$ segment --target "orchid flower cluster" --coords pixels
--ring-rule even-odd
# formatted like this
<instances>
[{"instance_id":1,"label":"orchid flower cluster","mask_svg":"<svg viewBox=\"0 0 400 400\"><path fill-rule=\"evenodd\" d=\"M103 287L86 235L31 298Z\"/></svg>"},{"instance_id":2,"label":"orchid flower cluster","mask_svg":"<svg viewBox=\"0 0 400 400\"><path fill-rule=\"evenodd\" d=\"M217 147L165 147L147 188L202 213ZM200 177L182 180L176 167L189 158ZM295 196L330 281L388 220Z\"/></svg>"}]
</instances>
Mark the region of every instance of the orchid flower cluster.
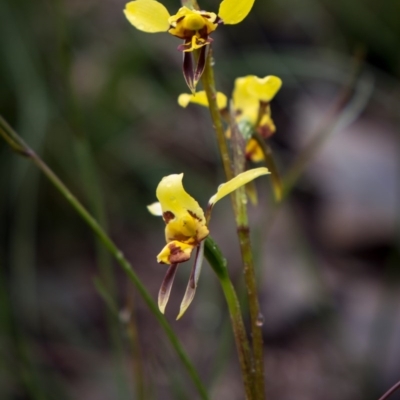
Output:
<instances>
[{"instance_id":1,"label":"orchid flower cluster","mask_svg":"<svg viewBox=\"0 0 400 400\"><path fill-rule=\"evenodd\" d=\"M269 138L276 130L271 114L270 103L282 85L281 79L275 76L267 76L264 78L259 78L253 75L243 77L235 79L235 85L232 97L236 122L238 126L244 128L244 125L249 125L251 129L256 131L265 139ZM179 105L185 108L189 103L193 103L207 107L209 106L207 97L205 91L201 91L194 94L181 94L178 98ZM246 157L250 160L255 163L262 161L264 156L259 144L254 138L248 136L246 146ZM224 115L228 105L228 99L223 93L217 92L217 104L220 112ZM230 130L228 129L225 136L230 137Z\"/></svg>"},{"instance_id":2,"label":"orchid flower cluster","mask_svg":"<svg viewBox=\"0 0 400 400\"><path fill-rule=\"evenodd\" d=\"M190 90L194 93L198 82L205 69L207 47L213 40L209 35L216 30L219 25L225 24L238 24L247 16L253 6L255 0L224 0L220 3L218 14L211 12L200 10L190 8L186 6L181 7L176 14L171 16L164 5L155 0L137 0L127 3L124 13L131 24L140 30L149 33L166 32L185 41L177 49L183 52L183 74ZM194 58L192 52L199 51Z\"/></svg>"},{"instance_id":3,"label":"orchid flower cluster","mask_svg":"<svg viewBox=\"0 0 400 400\"><path fill-rule=\"evenodd\" d=\"M196 249L195 260L184 297L181 304L178 319L182 316L192 301L195 294L203 260L204 246L204 240L209 234L208 223L211 216L211 211L216 202L232 192L258 177L270 173L266 168L261 167L243 172L226 183L219 186L217 192L210 198L205 215L197 201L186 192L182 184L183 174L175 174L164 177L159 184L156 191L156 195L159 201L148 206L148 210L154 215L163 217L166 224L165 235L167 244L157 256L157 262L170 265L159 292L158 303L160 311L164 313L165 307L168 301L178 265L190 259L192 251Z\"/></svg>"},{"instance_id":4,"label":"orchid flower cluster","mask_svg":"<svg viewBox=\"0 0 400 400\"><path fill-rule=\"evenodd\" d=\"M270 173L267 168L259 167L242 172L227 182L219 186L217 192L210 198L205 213L197 201L186 192L182 184L183 174L175 174L164 177L157 187L156 194L158 201L148 206L148 210L154 215L162 217L166 225L165 230L166 245L157 256L158 262L169 266L159 292L158 303L160 311L164 313L179 264L189 260L195 250L195 259L185 294L181 303L178 319L185 313L195 295L204 256L204 243L209 234L209 223L212 210L217 201L260 176ZM182 0L183 5L174 15L170 15L164 5L155 0L135 0L127 3L124 12L129 22L139 30L150 33L167 32L184 41L177 47L183 54L183 75L191 93L183 93L178 98L179 105L185 108L191 103L209 107L209 95L204 91L196 91L196 87L206 67L208 51L213 41L210 35L221 25L240 23L248 14L252 8L255 0L223 0L220 4L218 13L200 10L195 0ZM232 118L245 140L245 157L255 163L264 161L264 154L259 144L252 136L243 132L256 132L264 139L269 138L276 130L271 114L270 103L282 85L282 81L276 76L267 76L263 78L250 75L236 79L231 103L222 92L217 92L215 97L218 109L227 126L225 135L229 140L231 136Z\"/></svg>"}]
</instances>

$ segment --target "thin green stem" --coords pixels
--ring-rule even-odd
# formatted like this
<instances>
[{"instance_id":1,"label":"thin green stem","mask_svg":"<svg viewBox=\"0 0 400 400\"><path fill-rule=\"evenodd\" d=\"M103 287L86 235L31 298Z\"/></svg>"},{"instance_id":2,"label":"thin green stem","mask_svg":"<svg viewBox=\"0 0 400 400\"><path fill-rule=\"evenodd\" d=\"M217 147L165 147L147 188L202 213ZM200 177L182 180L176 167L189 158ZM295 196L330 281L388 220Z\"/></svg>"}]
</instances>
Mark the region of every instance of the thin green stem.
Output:
<instances>
[{"instance_id":1,"label":"thin green stem","mask_svg":"<svg viewBox=\"0 0 400 400\"><path fill-rule=\"evenodd\" d=\"M208 400L208 394L199 377L196 370L192 364L170 325L165 318L159 311L157 305L134 271L130 263L103 229L96 220L85 208L51 169L47 165L18 135L7 123L0 115L0 136L5 139L7 143L11 143L13 148L18 154L22 154L33 162L44 174L81 217L92 230L104 246L112 255L125 273L132 282L147 305L165 332L173 347L187 370L197 389L202 399Z\"/></svg>"},{"instance_id":2,"label":"thin green stem","mask_svg":"<svg viewBox=\"0 0 400 400\"><path fill-rule=\"evenodd\" d=\"M257 284L252 247L250 239L250 231L248 221L246 195L243 187L236 191L237 214L236 217L237 230L244 268L244 273L249 306L252 342L252 346L254 362L255 387L256 399L261 400L265 398L264 381L264 368L263 345L262 327L263 323L263 317L260 310L257 288Z\"/></svg>"},{"instance_id":3,"label":"thin green stem","mask_svg":"<svg viewBox=\"0 0 400 400\"><path fill-rule=\"evenodd\" d=\"M264 369L262 328L260 308L257 293L257 288L253 256L250 238L250 232L248 222L246 199L243 190L238 190L231 196L241 251L244 267L244 274L250 313L250 317L252 341L252 346L254 362L254 381L255 399L262 400L265 398L264 385ZM211 116L216 133L219 148L227 181L233 178L233 174L229 152L224 130L222 119L217 104L215 82L212 61L212 54L210 49L204 73L202 79L203 86L207 96Z\"/></svg>"},{"instance_id":4,"label":"thin green stem","mask_svg":"<svg viewBox=\"0 0 400 400\"><path fill-rule=\"evenodd\" d=\"M231 164L229 152L222 120L218 107L216 98L217 94L215 83L214 73L212 65L213 61L212 50L210 47L207 58L206 65L202 78L203 87L207 95L209 106L209 108L216 133L218 145L223 165L224 171L228 181L234 177Z\"/></svg>"},{"instance_id":5,"label":"thin green stem","mask_svg":"<svg viewBox=\"0 0 400 400\"><path fill-rule=\"evenodd\" d=\"M243 377L246 399L255 399L252 379L252 360L250 348L247 336L242 317L240 306L237 295L229 276L227 269L227 261L223 256L215 242L208 236L205 243L205 256L211 266L219 279L228 307L230 315L232 327L239 357Z\"/></svg>"}]
</instances>

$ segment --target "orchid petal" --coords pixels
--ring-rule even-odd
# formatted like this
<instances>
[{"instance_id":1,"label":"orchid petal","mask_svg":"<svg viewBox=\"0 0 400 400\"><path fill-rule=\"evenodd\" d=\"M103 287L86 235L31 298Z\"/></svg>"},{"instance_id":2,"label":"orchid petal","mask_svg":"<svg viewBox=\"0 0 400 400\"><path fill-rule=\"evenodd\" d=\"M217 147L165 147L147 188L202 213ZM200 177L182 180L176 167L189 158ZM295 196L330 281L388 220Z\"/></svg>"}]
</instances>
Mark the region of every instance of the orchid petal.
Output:
<instances>
[{"instance_id":1,"label":"orchid petal","mask_svg":"<svg viewBox=\"0 0 400 400\"><path fill-rule=\"evenodd\" d=\"M196 88L197 85L205 69L206 63L206 55L207 47L203 46L199 51L198 57L195 69L194 70L194 87Z\"/></svg>"},{"instance_id":2,"label":"orchid petal","mask_svg":"<svg viewBox=\"0 0 400 400\"><path fill-rule=\"evenodd\" d=\"M160 288L158 296L158 306L160 310L160 312L164 314L165 310L165 308L169 299L172 287L177 270L178 264L172 264L168 269Z\"/></svg>"},{"instance_id":3,"label":"orchid petal","mask_svg":"<svg viewBox=\"0 0 400 400\"><path fill-rule=\"evenodd\" d=\"M150 33L165 32L169 29L169 21L170 15L164 5L154 0L135 0L127 3L124 13L129 22L139 30Z\"/></svg>"},{"instance_id":4,"label":"orchid petal","mask_svg":"<svg viewBox=\"0 0 400 400\"><path fill-rule=\"evenodd\" d=\"M161 205L159 202L155 202L147 206L148 211L153 215L156 216L162 216L162 210Z\"/></svg>"},{"instance_id":5,"label":"orchid petal","mask_svg":"<svg viewBox=\"0 0 400 400\"><path fill-rule=\"evenodd\" d=\"M166 264L170 264L181 263L189 260L191 255L192 250L194 249L195 245L190 244L181 242L176 240L171 240L161 251L157 257L157 262Z\"/></svg>"},{"instance_id":6,"label":"orchid petal","mask_svg":"<svg viewBox=\"0 0 400 400\"><path fill-rule=\"evenodd\" d=\"M209 234L203 211L195 199L192 198L184 189L182 183L183 174L174 174L163 178L157 188L156 194L162 208L163 214L163 218L166 223L165 233L167 243L177 239L180 242L195 246Z\"/></svg>"},{"instance_id":7,"label":"orchid petal","mask_svg":"<svg viewBox=\"0 0 400 400\"><path fill-rule=\"evenodd\" d=\"M187 85L194 95L195 91L196 86L194 80L193 58L191 52L183 52L183 62L182 67L184 78L187 84Z\"/></svg>"},{"instance_id":8,"label":"orchid petal","mask_svg":"<svg viewBox=\"0 0 400 400\"><path fill-rule=\"evenodd\" d=\"M282 80L275 76L267 76L263 78L259 78L255 76L251 76L248 82L248 92L255 97L260 101L269 102L271 101L282 86Z\"/></svg>"},{"instance_id":9,"label":"orchid petal","mask_svg":"<svg viewBox=\"0 0 400 400\"><path fill-rule=\"evenodd\" d=\"M181 107L186 108L190 102L192 103L207 107L209 106L207 96L205 91L200 91L193 95L189 94L181 94L178 98L178 103ZM226 108L227 104L227 98L222 92L217 92L216 101L217 99L217 105L220 110Z\"/></svg>"},{"instance_id":10,"label":"orchid petal","mask_svg":"<svg viewBox=\"0 0 400 400\"><path fill-rule=\"evenodd\" d=\"M195 261L191 273L185 294L180 306L180 311L178 317L177 315L177 320L181 318L191 303L195 295L196 290L201 270L204 257L204 241L202 241L197 249Z\"/></svg>"},{"instance_id":11,"label":"orchid petal","mask_svg":"<svg viewBox=\"0 0 400 400\"><path fill-rule=\"evenodd\" d=\"M161 205L163 213L168 212L174 214L174 218L180 218L187 215L188 211L196 216L200 221L204 221L204 213L198 202L185 191L182 183L183 173L179 174L174 174L164 177L159 184L156 191L156 195Z\"/></svg>"},{"instance_id":12,"label":"orchid petal","mask_svg":"<svg viewBox=\"0 0 400 400\"><path fill-rule=\"evenodd\" d=\"M223 20L224 24L236 24L241 22L249 13L253 6L255 0L223 0L219 8L218 16Z\"/></svg>"},{"instance_id":13,"label":"orchid petal","mask_svg":"<svg viewBox=\"0 0 400 400\"><path fill-rule=\"evenodd\" d=\"M240 118L247 119L251 124L255 124L258 116L259 106L260 106L258 98L249 92L249 87L254 80L254 76L244 76L236 79L234 84L233 99L235 109L240 113Z\"/></svg>"},{"instance_id":14,"label":"orchid petal","mask_svg":"<svg viewBox=\"0 0 400 400\"><path fill-rule=\"evenodd\" d=\"M247 183L255 179L260 176L265 175L270 173L266 167L261 167L246 171L238 175L229 181L225 183L220 185L216 194L211 197L207 206L211 207L218 201L227 195L236 190Z\"/></svg>"}]
</instances>

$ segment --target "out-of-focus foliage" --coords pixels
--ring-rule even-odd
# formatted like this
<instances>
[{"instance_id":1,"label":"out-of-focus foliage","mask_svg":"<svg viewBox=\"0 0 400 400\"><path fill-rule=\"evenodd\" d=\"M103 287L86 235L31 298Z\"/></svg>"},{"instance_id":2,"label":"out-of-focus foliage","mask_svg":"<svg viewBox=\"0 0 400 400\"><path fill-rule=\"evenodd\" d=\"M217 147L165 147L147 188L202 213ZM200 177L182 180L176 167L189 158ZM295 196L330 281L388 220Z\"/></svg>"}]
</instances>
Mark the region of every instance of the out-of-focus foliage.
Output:
<instances>
[{"instance_id":1,"label":"out-of-focus foliage","mask_svg":"<svg viewBox=\"0 0 400 400\"><path fill-rule=\"evenodd\" d=\"M219 90L231 94L234 78L250 74L280 76L284 85L273 103L272 112L277 130L270 142L284 177L315 135L328 131L327 140L310 162L282 207L275 214L269 188L261 181L259 206L250 210L259 270L260 297L263 310L268 399L374 400L399 377L400 250L399 201L400 2L363 0L257 0L251 14L240 24L213 32L216 75ZM185 172L187 190L204 206L216 185L223 181L214 135L207 110L195 107L179 108L176 97L187 89L181 71L180 41L169 35L136 32L123 16L124 1L35 0L1 0L0 5L0 112L96 215L106 212L100 218L155 298L166 267L156 263L156 254L164 243L163 224L147 212L146 205L155 201L155 188L163 175ZM151 314L120 271L115 269L116 297L122 321L110 320L118 332L112 340L104 304L92 281L101 274L99 264L108 262L99 250L90 231L31 164L13 154L4 143L0 147L0 399L116 399L140 398L138 384L143 368L145 399L193 398L195 391ZM205 265L194 304L182 320L173 325L215 399L243 399L226 308L213 273ZM213 235L228 257L231 274L240 288L242 278L232 215L228 205L217 204L212 223ZM189 275L190 265L183 265L166 316L173 321ZM131 324L126 322L133 311L140 352L130 347ZM218 10L218 0L201 1L201 6L210 11ZM163 1L171 13L179 9L179 0ZM91 169L89 148L96 170Z\"/></svg>"}]
</instances>

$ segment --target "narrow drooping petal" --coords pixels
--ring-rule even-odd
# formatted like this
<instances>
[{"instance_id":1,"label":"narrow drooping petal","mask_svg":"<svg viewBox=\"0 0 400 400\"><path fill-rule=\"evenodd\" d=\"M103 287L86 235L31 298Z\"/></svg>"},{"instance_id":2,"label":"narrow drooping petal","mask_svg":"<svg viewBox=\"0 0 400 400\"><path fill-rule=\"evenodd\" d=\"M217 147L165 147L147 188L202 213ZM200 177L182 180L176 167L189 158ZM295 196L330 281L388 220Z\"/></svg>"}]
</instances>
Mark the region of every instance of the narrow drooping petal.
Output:
<instances>
[{"instance_id":1,"label":"narrow drooping petal","mask_svg":"<svg viewBox=\"0 0 400 400\"><path fill-rule=\"evenodd\" d=\"M236 24L241 22L249 13L253 6L255 0L223 0L219 8L218 16L222 19L224 24Z\"/></svg>"},{"instance_id":2,"label":"narrow drooping petal","mask_svg":"<svg viewBox=\"0 0 400 400\"><path fill-rule=\"evenodd\" d=\"M248 82L248 93L255 97L260 101L266 102L270 102L274 98L276 94L282 86L282 80L275 76L267 76L263 78L259 78L255 76L251 76Z\"/></svg>"},{"instance_id":3,"label":"narrow drooping petal","mask_svg":"<svg viewBox=\"0 0 400 400\"><path fill-rule=\"evenodd\" d=\"M147 206L148 211L153 215L156 216L162 216L162 208L160 203L159 202L155 202Z\"/></svg>"},{"instance_id":4,"label":"narrow drooping petal","mask_svg":"<svg viewBox=\"0 0 400 400\"><path fill-rule=\"evenodd\" d=\"M207 96L205 91L200 91L193 94L181 94L178 98L178 103L181 107L186 108L190 102L192 103L207 107L209 106ZM216 97L218 108L221 110L227 107L227 98L222 92L217 92L217 97Z\"/></svg>"},{"instance_id":5,"label":"narrow drooping petal","mask_svg":"<svg viewBox=\"0 0 400 400\"><path fill-rule=\"evenodd\" d=\"M204 257L204 241L202 241L197 249L194 265L192 269L191 273L185 294L180 306L180 311L178 317L177 315L177 320L181 318L191 303L195 295L196 290L201 270Z\"/></svg>"},{"instance_id":6,"label":"narrow drooping petal","mask_svg":"<svg viewBox=\"0 0 400 400\"><path fill-rule=\"evenodd\" d=\"M192 53L190 52L183 52L183 74L188 87L193 94L195 91L194 74Z\"/></svg>"},{"instance_id":7,"label":"narrow drooping petal","mask_svg":"<svg viewBox=\"0 0 400 400\"><path fill-rule=\"evenodd\" d=\"M165 32L169 29L169 24L168 20L170 17L168 10L160 3L154 0L135 0L127 3L124 12L129 22L139 30L150 33Z\"/></svg>"},{"instance_id":8,"label":"narrow drooping petal","mask_svg":"<svg viewBox=\"0 0 400 400\"><path fill-rule=\"evenodd\" d=\"M205 46L199 50L199 54L196 66L194 72L194 87L195 89L204 71L206 65L206 61L207 47Z\"/></svg>"},{"instance_id":9,"label":"narrow drooping petal","mask_svg":"<svg viewBox=\"0 0 400 400\"><path fill-rule=\"evenodd\" d=\"M211 207L218 201L235 190L260 176L265 175L270 173L267 168L263 167L252 169L238 175L229 181L225 183L220 185L216 194L211 197L209 201L209 207Z\"/></svg>"},{"instance_id":10,"label":"narrow drooping petal","mask_svg":"<svg viewBox=\"0 0 400 400\"><path fill-rule=\"evenodd\" d=\"M199 53L195 65L193 65L193 56L191 51L185 50L186 43L179 48L183 51L183 74L187 84L192 93L195 94L196 87L204 71L206 64L206 57L207 47L203 46L199 48Z\"/></svg>"},{"instance_id":11,"label":"narrow drooping petal","mask_svg":"<svg viewBox=\"0 0 400 400\"><path fill-rule=\"evenodd\" d=\"M160 288L158 296L158 305L160 310L164 315L165 309L165 308L169 299L171 290L174 280L178 266L178 264L172 264L168 269Z\"/></svg>"}]
</instances>

